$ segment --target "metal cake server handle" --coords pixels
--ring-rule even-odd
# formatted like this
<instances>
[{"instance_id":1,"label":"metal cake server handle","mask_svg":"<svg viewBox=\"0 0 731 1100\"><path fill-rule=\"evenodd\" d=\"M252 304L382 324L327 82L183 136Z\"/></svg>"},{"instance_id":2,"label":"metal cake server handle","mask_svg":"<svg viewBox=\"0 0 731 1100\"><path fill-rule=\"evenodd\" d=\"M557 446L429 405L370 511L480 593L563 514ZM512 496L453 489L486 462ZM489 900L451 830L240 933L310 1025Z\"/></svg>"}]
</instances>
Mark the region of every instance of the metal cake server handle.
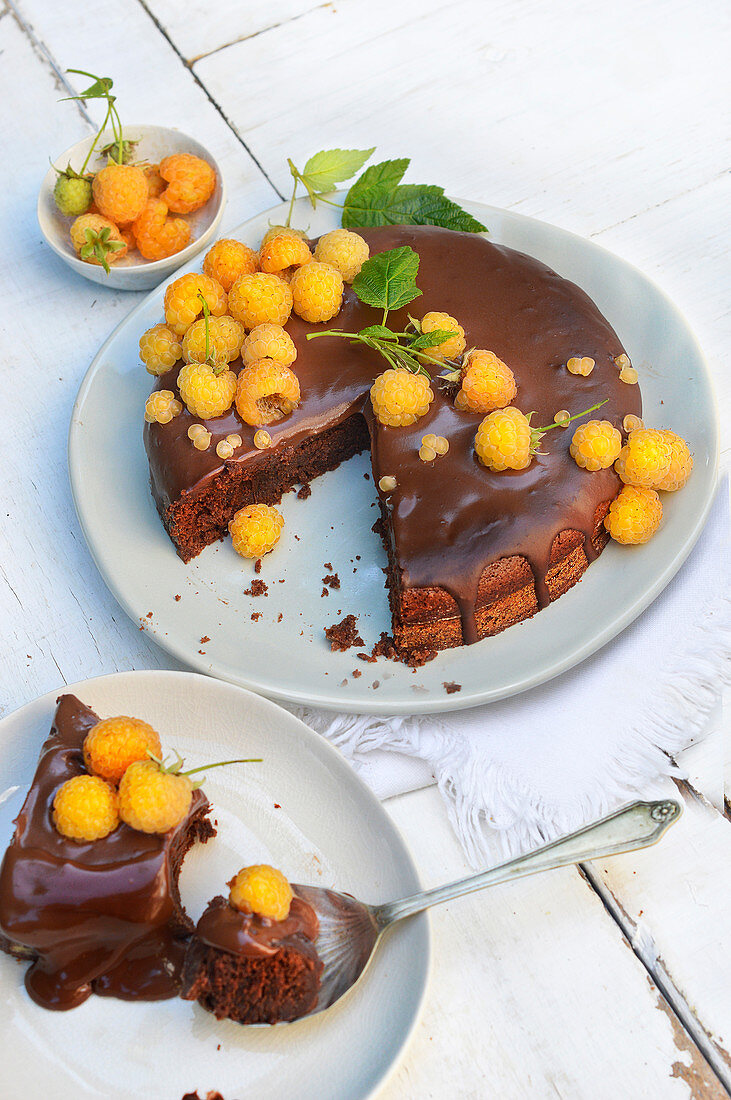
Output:
<instances>
[{"instance_id":1,"label":"metal cake server handle","mask_svg":"<svg viewBox=\"0 0 731 1100\"><path fill-rule=\"evenodd\" d=\"M315 946L324 966L318 1002L308 1015L323 1011L340 999L359 979L384 932L393 924L427 908L494 885L543 871L643 848L655 844L682 813L681 805L675 800L639 801L624 807L596 822L524 855L519 856L481 873L400 899L377 905L368 905L348 895L321 888L297 885L296 892L314 907L318 915L320 927Z\"/></svg>"}]
</instances>

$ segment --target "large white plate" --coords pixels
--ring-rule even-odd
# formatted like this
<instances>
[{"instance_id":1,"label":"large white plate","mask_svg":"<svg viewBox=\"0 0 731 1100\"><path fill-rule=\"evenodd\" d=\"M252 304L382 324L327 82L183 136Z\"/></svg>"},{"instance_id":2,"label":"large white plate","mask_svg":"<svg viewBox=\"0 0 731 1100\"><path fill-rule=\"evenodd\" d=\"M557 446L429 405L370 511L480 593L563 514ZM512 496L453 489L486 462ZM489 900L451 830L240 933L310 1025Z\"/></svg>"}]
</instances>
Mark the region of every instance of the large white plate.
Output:
<instances>
[{"instance_id":1,"label":"large white plate","mask_svg":"<svg viewBox=\"0 0 731 1100\"><path fill-rule=\"evenodd\" d=\"M322 629L353 611L369 647L390 624L382 570L386 563L380 541L370 528L377 514L367 455L358 457L312 484L312 496L305 502L288 493L283 502L286 538L265 561L262 577L269 585L268 598L243 596L252 578L251 566L237 557L228 541L209 548L187 566L179 560L159 520L149 492L147 464L142 441L142 412L151 381L138 360L138 336L161 318L165 283L134 309L100 350L81 387L72 416L69 444L71 482L78 515L92 553L104 579L127 613L174 655L195 668L283 700L365 713L411 713L456 709L510 695L549 679L584 659L620 632L655 598L681 565L702 529L712 498L717 468L718 426L711 382L699 348L682 315L653 283L631 266L591 242L532 219L472 202L463 204L489 227L491 239L534 255L586 290L615 328L640 374L647 424L671 427L689 441L696 459L693 475L683 492L664 496L665 518L662 528L647 546L628 548L610 545L577 586L531 620L472 646L446 651L417 672L383 658L376 665L357 661L354 650L335 655L326 644ZM316 235L338 224L334 210L323 205L314 212L303 202L295 220ZM283 205L248 221L232 235L256 246L268 225L285 217ZM323 599L321 578L332 570L323 566L330 562L341 579L342 588ZM444 682L461 683L461 692L447 695Z\"/></svg>"},{"instance_id":2,"label":"large white plate","mask_svg":"<svg viewBox=\"0 0 731 1100\"><path fill-rule=\"evenodd\" d=\"M44 1011L28 998L22 982L26 966L0 952L0 1057L4 1095L50 1096L57 1100L127 1100L132 1096L176 1100L189 1091L219 1090L226 1099L248 1096L304 1100L353 1100L370 1095L397 1059L415 1023L427 982L430 938L426 918L420 917L392 930L360 984L330 1011L289 1025L252 1029L216 1019L197 1005L177 999L150 1004L93 997L69 1012ZM417 872L400 836L382 807L333 747L275 704L231 685L192 673L150 671L110 675L67 688L103 716L129 712L152 722L166 747L179 749L190 765L241 755L261 756L263 763L214 769L204 781L219 835L187 856L180 882L182 898L193 920L240 866L263 861L281 867L292 880L345 890L367 901L382 901L419 890ZM54 713L57 692L51 692L0 721L0 852L8 841Z\"/></svg>"}]
</instances>

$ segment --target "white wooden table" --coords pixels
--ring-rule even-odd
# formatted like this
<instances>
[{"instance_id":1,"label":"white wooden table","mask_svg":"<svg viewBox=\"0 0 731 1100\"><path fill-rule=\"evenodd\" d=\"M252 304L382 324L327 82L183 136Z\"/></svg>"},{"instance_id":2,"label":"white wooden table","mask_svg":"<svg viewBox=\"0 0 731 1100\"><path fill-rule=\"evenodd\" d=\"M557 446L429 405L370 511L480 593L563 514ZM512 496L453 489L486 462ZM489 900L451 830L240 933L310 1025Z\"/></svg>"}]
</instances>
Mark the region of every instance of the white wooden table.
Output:
<instances>
[{"instance_id":1,"label":"white wooden table","mask_svg":"<svg viewBox=\"0 0 731 1100\"><path fill-rule=\"evenodd\" d=\"M139 297L96 287L72 274L43 243L35 221L35 199L49 158L92 130L90 119L78 104L57 102L70 88L60 73L71 67L113 74L124 119L178 126L202 139L216 154L231 192L222 231L274 204L288 188L287 155L299 163L321 147L378 147L378 154L412 156L412 180L442 183L450 193L518 210L598 240L654 277L686 312L715 371L725 423L731 401L728 365L728 131L721 115L729 100L729 8L726 0L626 0L601 5L582 0L334 0L95 0L20 0L8 7L0 0L0 123L5 152L2 185L2 525L0 529L0 715L63 683L121 669L169 667L172 661L124 616L96 573L75 518L66 475L66 428L78 385L96 349ZM720 712L706 741L683 755L689 781L678 784L687 812L659 849L507 885L434 911L435 968L424 1014L402 1064L382 1091L383 1097L620 1098L722 1097L731 1086L731 970L728 929L731 892L731 822L723 784L724 747ZM433 787L389 800L427 885L468 871Z\"/></svg>"}]
</instances>

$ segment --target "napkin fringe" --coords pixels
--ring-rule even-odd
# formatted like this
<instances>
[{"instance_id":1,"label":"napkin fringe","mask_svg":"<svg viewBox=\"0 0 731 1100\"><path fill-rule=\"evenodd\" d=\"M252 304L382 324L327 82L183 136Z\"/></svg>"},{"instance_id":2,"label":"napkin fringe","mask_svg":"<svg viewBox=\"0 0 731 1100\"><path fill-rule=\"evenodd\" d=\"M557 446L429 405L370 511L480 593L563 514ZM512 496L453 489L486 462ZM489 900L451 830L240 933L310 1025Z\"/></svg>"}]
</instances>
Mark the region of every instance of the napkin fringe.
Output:
<instances>
[{"instance_id":1,"label":"napkin fringe","mask_svg":"<svg viewBox=\"0 0 731 1100\"><path fill-rule=\"evenodd\" d=\"M553 839L607 813L623 802L633 799L661 776L680 774L672 757L699 736L725 685L731 682L731 599L724 597L717 606L706 604L689 630L682 658L669 660L658 676L634 722L624 729L611 763L573 802L558 805L537 796L507 767L489 762L485 753L477 751L467 737L458 737L443 727L435 737L426 726L435 720L429 716L388 717L355 715L333 715L298 707L298 716L339 747L351 760L374 749L387 749L422 758L431 766L453 827L472 866L481 866L494 855L496 841L504 859Z\"/></svg>"}]
</instances>

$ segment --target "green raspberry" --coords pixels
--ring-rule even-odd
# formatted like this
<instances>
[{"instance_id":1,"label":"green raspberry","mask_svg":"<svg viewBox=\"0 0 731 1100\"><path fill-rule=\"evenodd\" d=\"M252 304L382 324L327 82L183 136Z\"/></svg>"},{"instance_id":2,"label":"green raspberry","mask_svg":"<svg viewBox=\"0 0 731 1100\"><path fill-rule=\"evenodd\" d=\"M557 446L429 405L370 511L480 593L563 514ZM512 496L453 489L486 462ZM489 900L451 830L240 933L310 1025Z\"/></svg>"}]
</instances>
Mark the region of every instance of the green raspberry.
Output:
<instances>
[{"instance_id":1,"label":"green raspberry","mask_svg":"<svg viewBox=\"0 0 731 1100\"><path fill-rule=\"evenodd\" d=\"M60 212L66 216L76 217L86 213L92 201L92 188L91 181L85 178L71 178L61 173L56 182L53 194L55 202Z\"/></svg>"}]
</instances>

